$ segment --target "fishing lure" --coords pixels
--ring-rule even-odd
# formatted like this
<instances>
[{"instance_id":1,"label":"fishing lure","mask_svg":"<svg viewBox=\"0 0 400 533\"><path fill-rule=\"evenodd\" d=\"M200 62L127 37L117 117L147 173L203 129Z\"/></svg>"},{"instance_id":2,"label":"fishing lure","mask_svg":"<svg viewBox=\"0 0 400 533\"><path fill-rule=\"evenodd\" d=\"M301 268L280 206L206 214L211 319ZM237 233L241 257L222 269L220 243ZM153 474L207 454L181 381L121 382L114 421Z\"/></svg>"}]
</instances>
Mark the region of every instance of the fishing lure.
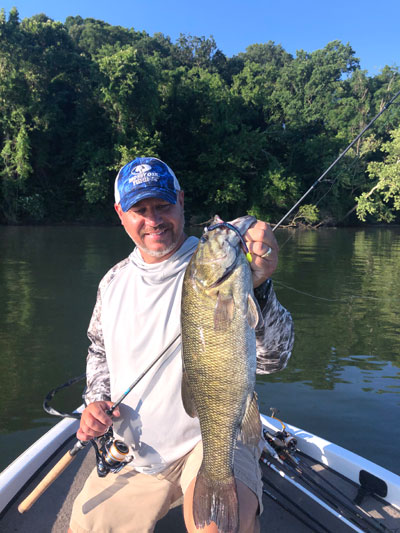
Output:
<instances>
[{"instance_id":1,"label":"fishing lure","mask_svg":"<svg viewBox=\"0 0 400 533\"><path fill-rule=\"evenodd\" d=\"M205 234L206 233L216 229L220 227L225 227L235 232L238 236L241 242L242 247L248 261L250 264L252 261L252 256L249 250L243 237L238 228L231 224L227 222L221 222L204 229Z\"/></svg>"}]
</instances>

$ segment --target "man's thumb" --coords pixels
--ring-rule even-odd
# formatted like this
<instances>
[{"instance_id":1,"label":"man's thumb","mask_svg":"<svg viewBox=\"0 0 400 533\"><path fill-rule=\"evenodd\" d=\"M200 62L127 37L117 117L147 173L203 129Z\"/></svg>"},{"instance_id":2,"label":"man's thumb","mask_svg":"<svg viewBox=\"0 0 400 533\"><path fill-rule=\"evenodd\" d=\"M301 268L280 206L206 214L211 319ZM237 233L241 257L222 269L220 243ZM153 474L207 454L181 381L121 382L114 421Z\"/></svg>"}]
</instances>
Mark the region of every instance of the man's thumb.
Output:
<instances>
[{"instance_id":1,"label":"man's thumb","mask_svg":"<svg viewBox=\"0 0 400 533\"><path fill-rule=\"evenodd\" d=\"M120 416L120 412L118 407L116 407L113 411L111 416L114 417L118 417ZM107 401L108 409L112 408L114 404L110 401Z\"/></svg>"},{"instance_id":2,"label":"man's thumb","mask_svg":"<svg viewBox=\"0 0 400 533\"><path fill-rule=\"evenodd\" d=\"M112 416L115 417L120 417L120 412L118 407L113 411Z\"/></svg>"}]
</instances>

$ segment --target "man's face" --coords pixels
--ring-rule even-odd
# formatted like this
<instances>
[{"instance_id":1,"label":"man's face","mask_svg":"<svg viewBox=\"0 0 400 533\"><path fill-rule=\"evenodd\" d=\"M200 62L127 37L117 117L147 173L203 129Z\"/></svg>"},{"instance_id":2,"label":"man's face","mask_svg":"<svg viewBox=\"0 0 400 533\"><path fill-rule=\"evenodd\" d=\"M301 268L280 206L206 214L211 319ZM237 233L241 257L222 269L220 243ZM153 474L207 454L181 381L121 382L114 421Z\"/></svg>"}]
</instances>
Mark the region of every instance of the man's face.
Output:
<instances>
[{"instance_id":1,"label":"man's face","mask_svg":"<svg viewBox=\"0 0 400 533\"><path fill-rule=\"evenodd\" d=\"M115 204L115 209L127 233L139 248L144 261L148 263L155 263L163 261L172 255L178 249L185 239L183 230L184 224L184 195L183 191L178 191L177 204L172 204L162 199L156 198L151 198L143 199L133 206L125 213L119 204Z\"/></svg>"}]
</instances>

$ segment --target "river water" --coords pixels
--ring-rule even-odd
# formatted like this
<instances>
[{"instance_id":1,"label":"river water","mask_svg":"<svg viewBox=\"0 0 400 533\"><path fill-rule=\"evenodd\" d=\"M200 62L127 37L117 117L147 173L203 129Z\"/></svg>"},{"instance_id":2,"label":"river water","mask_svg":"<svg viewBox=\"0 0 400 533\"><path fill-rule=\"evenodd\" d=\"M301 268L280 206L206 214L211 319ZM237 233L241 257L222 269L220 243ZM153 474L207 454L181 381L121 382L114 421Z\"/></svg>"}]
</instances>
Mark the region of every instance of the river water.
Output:
<instances>
[{"instance_id":1,"label":"river water","mask_svg":"<svg viewBox=\"0 0 400 533\"><path fill-rule=\"evenodd\" d=\"M257 384L261 410L267 414L272 406L279 409L279 417L296 426L308 430L349 449L400 474L400 267L400 228L368 228L364 229L321 229L317 231L277 230L277 238L281 248L279 266L274 278L275 288L280 300L290 311L294 319L296 336L295 347L287 369L275 375L257 377ZM115 263L130 253L132 244L121 227L0 227L0 470L57 421L42 410L42 402L48 391L85 371L85 360L88 343L86 333L100 278ZM51 405L62 410L71 410L81 403L82 383L58 393Z\"/></svg>"}]
</instances>

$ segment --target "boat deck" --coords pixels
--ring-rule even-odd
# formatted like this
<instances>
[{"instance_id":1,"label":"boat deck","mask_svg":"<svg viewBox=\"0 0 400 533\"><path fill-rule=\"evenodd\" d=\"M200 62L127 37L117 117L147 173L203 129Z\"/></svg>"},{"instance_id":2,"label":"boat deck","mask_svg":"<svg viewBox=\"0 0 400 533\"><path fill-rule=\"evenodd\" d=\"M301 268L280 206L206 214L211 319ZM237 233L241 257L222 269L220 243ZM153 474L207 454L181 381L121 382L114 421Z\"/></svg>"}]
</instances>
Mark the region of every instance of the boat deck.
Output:
<instances>
[{"instance_id":1,"label":"boat deck","mask_svg":"<svg viewBox=\"0 0 400 533\"><path fill-rule=\"evenodd\" d=\"M393 508L385 505L375 498L366 497L363 507L385 524L383 529L379 524L370 528L361 521L361 526L354 523L354 516L349 515L349 521L355 526L351 527L322 507L268 466L263 466L263 476L265 480L264 511L260 519L262 532L288 533L321 532L347 533L353 531L400 531L400 513ZM88 474L95 465L94 451L89 447L79 453L73 462L50 487L31 509L22 515L18 513L17 506L33 489L42 477L73 445L69 442L25 489L3 515L0 525L0 530L9 533L13 532L22 533L40 532L49 533L67 533L73 500L81 489ZM357 492L357 487L318 464L306 464L307 458L303 457L304 465L310 467L306 470L313 476L317 476L319 484L322 476L328 480L327 489L332 494L332 488L329 483L334 484L344 496L339 507L337 502L330 506L346 518L346 506L350 500L354 498ZM156 526L155 533L185 533L181 506L173 509ZM300 480L308 489L312 484L309 479ZM299 482L299 477L284 471Z\"/></svg>"}]
</instances>

